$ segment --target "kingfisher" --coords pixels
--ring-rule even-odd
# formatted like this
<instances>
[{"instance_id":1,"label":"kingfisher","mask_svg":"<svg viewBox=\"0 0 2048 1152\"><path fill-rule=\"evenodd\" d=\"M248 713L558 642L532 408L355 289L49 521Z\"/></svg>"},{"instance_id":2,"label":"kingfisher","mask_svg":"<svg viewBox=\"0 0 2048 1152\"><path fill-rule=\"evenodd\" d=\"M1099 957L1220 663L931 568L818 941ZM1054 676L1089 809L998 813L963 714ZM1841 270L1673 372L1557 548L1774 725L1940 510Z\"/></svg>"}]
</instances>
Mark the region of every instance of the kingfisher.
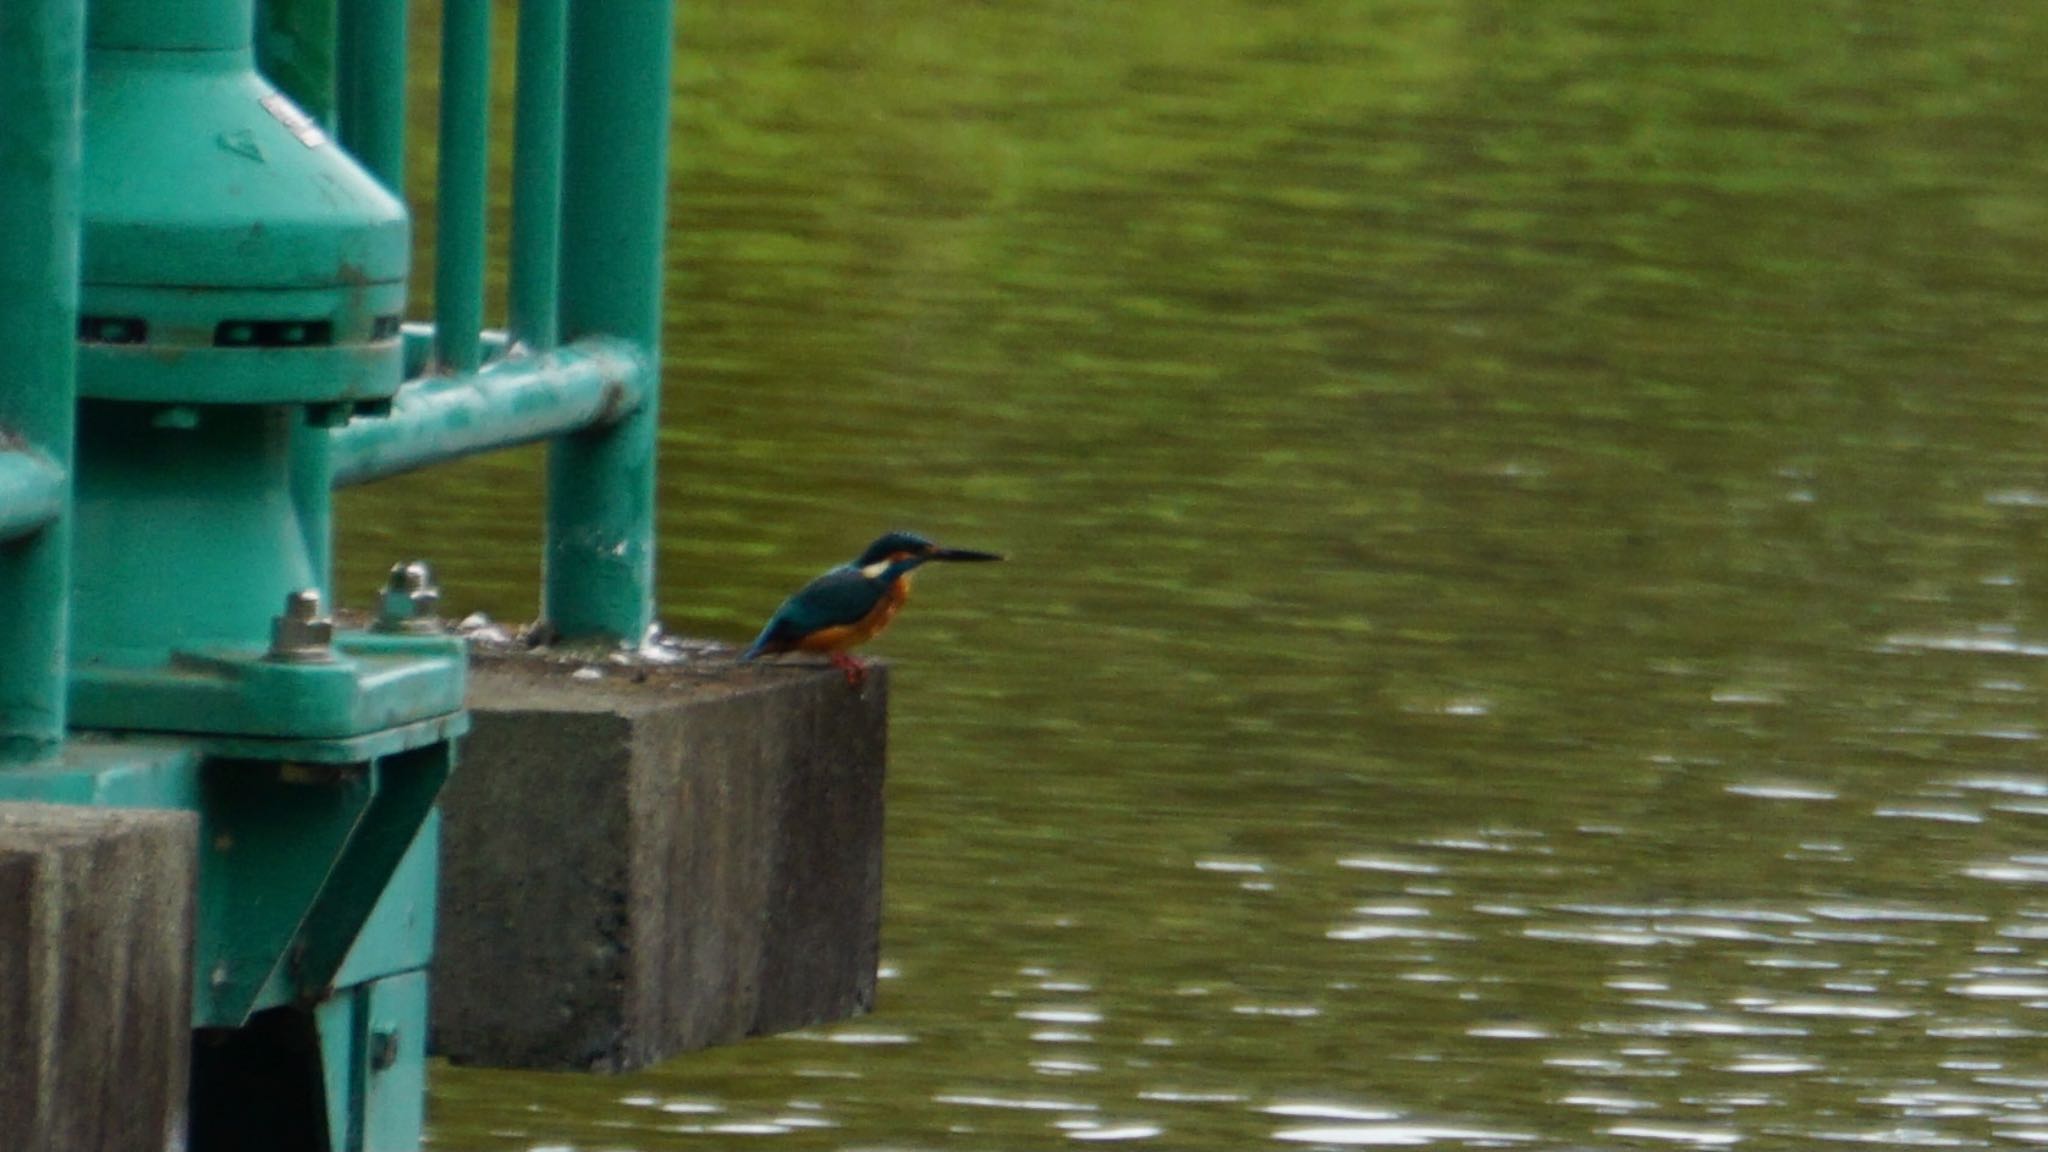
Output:
<instances>
[{"instance_id":1,"label":"kingfisher","mask_svg":"<svg viewBox=\"0 0 2048 1152\"><path fill-rule=\"evenodd\" d=\"M935 561L987 562L1003 560L1001 554L943 547L915 533L894 530L876 539L854 560L823 573L783 602L748 648L739 657L740 662L791 651L824 652L855 688L865 679L867 664L846 652L886 630L909 596L914 572L925 563Z\"/></svg>"}]
</instances>

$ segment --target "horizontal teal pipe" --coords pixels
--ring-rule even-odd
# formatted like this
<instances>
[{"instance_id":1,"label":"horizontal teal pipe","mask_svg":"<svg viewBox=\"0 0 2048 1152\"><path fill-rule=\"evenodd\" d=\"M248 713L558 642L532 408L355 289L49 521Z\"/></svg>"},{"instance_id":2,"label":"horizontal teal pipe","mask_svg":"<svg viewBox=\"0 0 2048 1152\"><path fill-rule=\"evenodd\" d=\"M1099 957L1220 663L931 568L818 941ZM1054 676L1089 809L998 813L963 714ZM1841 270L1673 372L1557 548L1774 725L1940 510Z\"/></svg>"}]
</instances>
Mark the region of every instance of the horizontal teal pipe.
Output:
<instances>
[{"instance_id":1,"label":"horizontal teal pipe","mask_svg":"<svg viewBox=\"0 0 2048 1152\"><path fill-rule=\"evenodd\" d=\"M610 425L636 412L648 400L654 367L631 342L609 338L591 338L542 355L506 360L473 375L428 377L406 385L396 396L388 416L358 418L332 433L334 483L338 487L371 481L470 455Z\"/></svg>"},{"instance_id":2,"label":"horizontal teal pipe","mask_svg":"<svg viewBox=\"0 0 2048 1152\"><path fill-rule=\"evenodd\" d=\"M33 449L0 449L0 543L20 538L48 526L63 513L67 497L66 472L58 464Z\"/></svg>"}]
</instances>

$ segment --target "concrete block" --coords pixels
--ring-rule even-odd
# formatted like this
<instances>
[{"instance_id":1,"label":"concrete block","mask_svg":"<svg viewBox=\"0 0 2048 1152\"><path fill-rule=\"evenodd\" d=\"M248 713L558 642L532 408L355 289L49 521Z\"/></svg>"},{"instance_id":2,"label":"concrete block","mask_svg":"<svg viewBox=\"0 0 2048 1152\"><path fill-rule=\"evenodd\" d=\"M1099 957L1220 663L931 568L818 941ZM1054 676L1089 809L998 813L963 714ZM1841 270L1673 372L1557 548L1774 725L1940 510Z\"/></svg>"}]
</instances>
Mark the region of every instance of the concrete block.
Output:
<instances>
[{"instance_id":1,"label":"concrete block","mask_svg":"<svg viewBox=\"0 0 2048 1152\"><path fill-rule=\"evenodd\" d=\"M477 659L472 674L473 727L442 801L445 816L441 908L433 973L432 1047L455 1062L501 1067L627 1070L694 1049L853 1015L872 1006L879 947L887 674L878 666L858 692L834 671L805 667L631 668L598 663L603 679L577 678L575 663L527 655Z\"/></svg>"},{"instance_id":2,"label":"concrete block","mask_svg":"<svg viewBox=\"0 0 2048 1152\"><path fill-rule=\"evenodd\" d=\"M155 1152L184 1147L189 1069L197 823L191 813L0 802L0 1039L0 1142L11 1152Z\"/></svg>"}]
</instances>

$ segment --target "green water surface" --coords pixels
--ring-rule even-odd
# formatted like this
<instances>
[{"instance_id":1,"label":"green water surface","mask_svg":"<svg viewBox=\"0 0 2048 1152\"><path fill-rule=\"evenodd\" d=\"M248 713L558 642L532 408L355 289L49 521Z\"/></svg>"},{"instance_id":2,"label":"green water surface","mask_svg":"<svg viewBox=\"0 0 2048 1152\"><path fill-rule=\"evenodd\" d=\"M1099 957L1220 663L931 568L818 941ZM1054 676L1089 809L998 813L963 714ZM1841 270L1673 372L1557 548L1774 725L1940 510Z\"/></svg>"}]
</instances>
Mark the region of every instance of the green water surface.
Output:
<instances>
[{"instance_id":1,"label":"green water surface","mask_svg":"<svg viewBox=\"0 0 2048 1152\"><path fill-rule=\"evenodd\" d=\"M1327 1147L2007 1147L2048 1142L2048 781L2041 758L2048 565L2048 6L1992 2L1572 0L706 0L685 4L679 52L663 468L661 614L673 631L742 641L790 587L894 525L1013 555L1010 564L934 571L877 652L895 661L884 976L874 1016L606 1079L436 1068L431 1110L436 1152ZM342 581L362 601L394 558L438 561L452 602L523 621L536 601L538 458L530 451L399 480L343 502Z\"/></svg>"}]
</instances>

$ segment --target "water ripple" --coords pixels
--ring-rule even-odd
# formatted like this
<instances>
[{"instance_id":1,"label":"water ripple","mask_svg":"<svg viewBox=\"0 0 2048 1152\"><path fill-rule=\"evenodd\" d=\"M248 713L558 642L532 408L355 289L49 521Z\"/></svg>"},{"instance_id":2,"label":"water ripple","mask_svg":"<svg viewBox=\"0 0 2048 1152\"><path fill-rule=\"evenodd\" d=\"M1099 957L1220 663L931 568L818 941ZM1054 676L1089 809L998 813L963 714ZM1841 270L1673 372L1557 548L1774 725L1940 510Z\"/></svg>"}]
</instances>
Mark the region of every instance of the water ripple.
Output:
<instances>
[{"instance_id":1,"label":"water ripple","mask_svg":"<svg viewBox=\"0 0 2048 1152\"><path fill-rule=\"evenodd\" d=\"M1697 1147L1723 1147L1735 1145L1742 1140L1742 1135L1735 1130L1660 1124L1626 1124L1607 1128L1608 1134L1620 1137L1664 1143L1682 1144Z\"/></svg>"},{"instance_id":2,"label":"water ripple","mask_svg":"<svg viewBox=\"0 0 2048 1152\"><path fill-rule=\"evenodd\" d=\"M1415 1147L1452 1143L1482 1148L1517 1144L1537 1140L1536 1135L1484 1128L1394 1122L1285 1128L1274 1131L1273 1138L1281 1141L1350 1147Z\"/></svg>"},{"instance_id":3,"label":"water ripple","mask_svg":"<svg viewBox=\"0 0 2048 1152\"><path fill-rule=\"evenodd\" d=\"M1079 1123L1075 1124L1063 1123L1059 1126L1071 1140L1087 1142L1116 1142L1146 1140L1161 1136L1166 1131L1161 1125L1143 1122L1123 1122L1096 1124Z\"/></svg>"},{"instance_id":4,"label":"water ripple","mask_svg":"<svg viewBox=\"0 0 2048 1152\"><path fill-rule=\"evenodd\" d=\"M934 1103L964 1107L1041 1112L1099 1112L1099 1106L1088 1102L1051 1098L1025 1098L1009 1097L992 1094L948 1093L935 1095L931 1098Z\"/></svg>"}]
</instances>

